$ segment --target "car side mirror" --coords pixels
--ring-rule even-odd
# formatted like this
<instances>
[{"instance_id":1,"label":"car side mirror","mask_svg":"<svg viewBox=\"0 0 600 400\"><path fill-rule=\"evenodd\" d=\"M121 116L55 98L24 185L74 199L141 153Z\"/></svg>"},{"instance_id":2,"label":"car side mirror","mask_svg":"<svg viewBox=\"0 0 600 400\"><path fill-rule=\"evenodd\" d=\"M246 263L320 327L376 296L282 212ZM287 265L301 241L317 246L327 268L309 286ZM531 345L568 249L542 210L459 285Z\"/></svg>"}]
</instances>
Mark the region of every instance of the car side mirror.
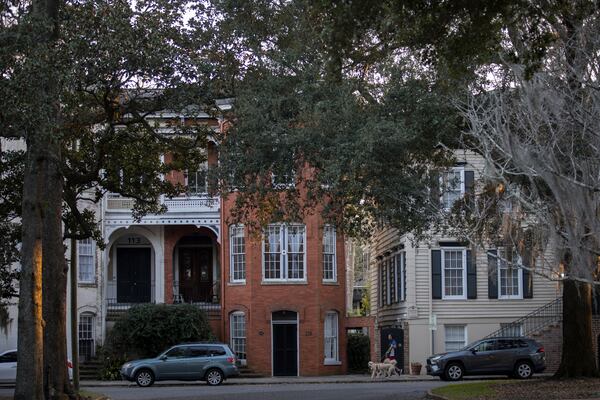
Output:
<instances>
[{"instance_id":1,"label":"car side mirror","mask_svg":"<svg viewBox=\"0 0 600 400\"><path fill-rule=\"evenodd\" d=\"M163 361L167 360L168 357L166 355L162 355L159 359Z\"/></svg>"},{"instance_id":2,"label":"car side mirror","mask_svg":"<svg viewBox=\"0 0 600 400\"><path fill-rule=\"evenodd\" d=\"M477 350L475 349L471 349L471 353L474 354L478 353L477 352Z\"/></svg>"}]
</instances>

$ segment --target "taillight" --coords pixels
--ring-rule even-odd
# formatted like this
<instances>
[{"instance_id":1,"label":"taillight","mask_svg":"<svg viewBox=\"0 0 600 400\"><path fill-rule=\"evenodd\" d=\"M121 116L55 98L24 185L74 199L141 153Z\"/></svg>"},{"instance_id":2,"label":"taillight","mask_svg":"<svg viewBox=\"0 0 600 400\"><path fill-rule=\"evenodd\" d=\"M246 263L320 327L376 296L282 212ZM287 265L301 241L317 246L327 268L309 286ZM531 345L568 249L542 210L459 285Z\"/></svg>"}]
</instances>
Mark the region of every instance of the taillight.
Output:
<instances>
[{"instance_id":1,"label":"taillight","mask_svg":"<svg viewBox=\"0 0 600 400\"><path fill-rule=\"evenodd\" d=\"M544 347L541 347L537 349L537 353L543 353L545 352Z\"/></svg>"},{"instance_id":2,"label":"taillight","mask_svg":"<svg viewBox=\"0 0 600 400\"><path fill-rule=\"evenodd\" d=\"M235 358L233 357L228 357L227 359L227 363L228 362L232 364L235 364Z\"/></svg>"}]
</instances>

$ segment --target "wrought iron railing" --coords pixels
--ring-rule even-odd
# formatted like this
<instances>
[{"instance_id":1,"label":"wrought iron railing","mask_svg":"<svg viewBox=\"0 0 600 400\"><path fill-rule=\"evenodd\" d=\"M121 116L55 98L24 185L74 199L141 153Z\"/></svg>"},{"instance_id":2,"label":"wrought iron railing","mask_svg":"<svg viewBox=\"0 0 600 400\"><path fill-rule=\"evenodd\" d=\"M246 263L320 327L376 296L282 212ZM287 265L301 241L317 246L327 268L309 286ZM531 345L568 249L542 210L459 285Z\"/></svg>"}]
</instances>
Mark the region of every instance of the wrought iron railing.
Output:
<instances>
[{"instance_id":1,"label":"wrought iron railing","mask_svg":"<svg viewBox=\"0 0 600 400\"><path fill-rule=\"evenodd\" d=\"M498 330L484 337L483 339L506 336L527 336L540 330L552 324L562 321L562 298L559 297L528 314L510 323L505 324ZM520 333L520 335L515 333L516 332Z\"/></svg>"},{"instance_id":2,"label":"wrought iron railing","mask_svg":"<svg viewBox=\"0 0 600 400\"><path fill-rule=\"evenodd\" d=\"M173 283L173 303L178 304L184 303L191 304L205 311L220 311L221 308L219 295L219 282L217 281L213 283L210 293L199 295L195 297L186 298L180 291L179 287L179 283L176 279Z\"/></svg>"},{"instance_id":3,"label":"wrought iron railing","mask_svg":"<svg viewBox=\"0 0 600 400\"><path fill-rule=\"evenodd\" d=\"M117 281L113 280L109 280L107 283L107 310L112 311L127 310L132 306L137 304L150 303L156 303L155 294L155 284L154 280L151 280L150 285L150 297L148 301L124 301L118 297L117 292Z\"/></svg>"}]
</instances>

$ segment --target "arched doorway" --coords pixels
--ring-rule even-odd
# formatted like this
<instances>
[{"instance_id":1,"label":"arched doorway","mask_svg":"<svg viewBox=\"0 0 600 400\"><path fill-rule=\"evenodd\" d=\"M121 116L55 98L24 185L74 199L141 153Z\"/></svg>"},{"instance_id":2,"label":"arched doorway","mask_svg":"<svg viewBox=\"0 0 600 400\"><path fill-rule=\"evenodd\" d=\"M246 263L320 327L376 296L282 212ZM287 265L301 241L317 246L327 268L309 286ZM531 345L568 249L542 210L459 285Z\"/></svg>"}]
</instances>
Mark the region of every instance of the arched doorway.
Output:
<instances>
[{"instance_id":1,"label":"arched doorway","mask_svg":"<svg viewBox=\"0 0 600 400\"><path fill-rule=\"evenodd\" d=\"M153 247L149 239L135 231L131 231L116 237L110 248L110 261L107 267L107 301L109 308L141 303L150 303L156 301L155 286L156 273L155 268L155 256Z\"/></svg>"},{"instance_id":2,"label":"arched doorway","mask_svg":"<svg viewBox=\"0 0 600 400\"><path fill-rule=\"evenodd\" d=\"M298 324L298 317L297 313L293 311L284 310L278 311L272 313L272 367L274 376L297 376L299 369L299 362L298 351L299 347Z\"/></svg>"},{"instance_id":3,"label":"arched doorway","mask_svg":"<svg viewBox=\"0 0 600 400\"><path fill-rule=\"evenodd\" d=\"M191 235L182 237L178 242L174 250L174 293L176 302L195 303L211 303L217 295L217 288L215 287L216 263L215 247L211 237L203 235Z\"/></svg>"}]
</instances>

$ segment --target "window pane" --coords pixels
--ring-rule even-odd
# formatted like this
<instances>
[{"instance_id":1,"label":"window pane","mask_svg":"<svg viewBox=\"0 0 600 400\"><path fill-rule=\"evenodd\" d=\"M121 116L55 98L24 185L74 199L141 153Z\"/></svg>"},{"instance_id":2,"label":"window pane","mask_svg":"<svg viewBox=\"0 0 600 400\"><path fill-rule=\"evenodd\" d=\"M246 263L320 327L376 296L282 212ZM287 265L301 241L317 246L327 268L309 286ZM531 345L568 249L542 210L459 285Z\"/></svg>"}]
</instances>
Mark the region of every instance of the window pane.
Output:
<instances>
[{"instance_id":1,"label":"window pane","mask_svg":"<svg viewBox=\"0 0 600 400\"><path fill-rule=\"evenodd\" d=\"M333 312L326 313L324 324L324 335L325 341L324 352L324 356L326 360L338 360L338 320L337 313Z\"/></svg>"},{"instance_id":2,"label":"window pane","mask_svg":"<svg viewBox=\"0 0 600 400\"><path fill-rule=\"evenodd\" d=\"M462 180L461 178L462 174L460 170L453 170L442 174L442 193L443 207L450 209L456 201L461 198L462 194Z\"/></svg>"},{"instance_id":3,"label":"window pane","mask_svg":"<svg viewBox=\"0 0 600 400\"><path fill-rule=\"evenodd\" d=\"M304 238L305 226L294 225L294 226L287 226L287 255L288 279L304 279L304 253L305 249Z\"/></svg>"},{"instance_id":4,"label":"window pane","mask_svg":"<svg viewBox=\"0 0 600 400\"><path fill-rule=\"evenodd\" d=\"M243 225L232 225L230 228L230 237L231 267L231 279L235 281L240 280L245 280L245 250L244 227Z\"/></svg>"},{"instance_id":5,"label":"window pane","mask_svg":"<svg viewBox=\"0 0 600 400\"><path fill-rule=\"evenodd\" d=\"M78 280L81 282L95 282L95 271L94 258L95 242L90 238L85 239L77 241L78 262Z\"/></svg>"},{"instance_id":6,"label":"window pane","mask_svg":"<svg viewBox=\"0 0 600 400\"><path fill-rule=\"evenodd\" d=\"M265 270L264 273L265 279L282 279L281 270L281 225L269 225L266 230L264 244L264 266Z\"/></svg>"},{"instance_id":7,"label":"window pane","mask_svg":"<svg viewBox=\"0 0 600 400\"><path fill-rule=\"evenodd\" d=\"M465 329L465 325L445 325L445 347L447 352L454 351L458 351L466 345Z\"/></svg>"},{"instance_id":8,"label":"window pane","mask_svg":"<svg viewBox=\"0 0 600 400\"><path fill-rule=\"evenodd\" d=\"M245 318L245 314L241 313L233 313L231 316L231 344L232 350L235 354L238 359L242 360L246 360L246 335Z\"/></svg>"},{"instance_id":9,"label":"window pane","mask_svg":"<svg viewBox=\"0 0 600 400\"><path fill-rule=\"evenodd\" d=\"M518 256L514 253L504 251L502 248L499 252L500 259L498 259L499 273L500 296L505 297L520 297L520 272L518 266L513 264L517 262Z\"/></svg>"},{"instance_id":10,"label":"window pane","mask_svg":"<svg viewBox=\"0 0 600 400\"><path fill-rule=\"evenodd\" d=\"M195 171L188 171L188 190L190 194L205 194L207 191L207 170L206 166L201 166L199 170Z\"/></svg>"},{"instance_id":11,"label":"window pane","mask_svg":"<svg viewBox=\"0 0 600 400\"><path fill-rule=\"evenodd\" d=\"M463 296L464 292L464 288L463 273L464 269L463 260L463 250L444 250L444 292L445 296Z\"/></svg>"},{"instance_id":12,"label":"window pane","mask_svg":"<svg viewBox=\"0 0 600 400\"><path fill-rule=\"evenodd\" d=\"M323 232L323 279L332 281L336 279L335 249L336 237L335 228L330 225L325 225Z\"/></svg>"}]
</instances>

